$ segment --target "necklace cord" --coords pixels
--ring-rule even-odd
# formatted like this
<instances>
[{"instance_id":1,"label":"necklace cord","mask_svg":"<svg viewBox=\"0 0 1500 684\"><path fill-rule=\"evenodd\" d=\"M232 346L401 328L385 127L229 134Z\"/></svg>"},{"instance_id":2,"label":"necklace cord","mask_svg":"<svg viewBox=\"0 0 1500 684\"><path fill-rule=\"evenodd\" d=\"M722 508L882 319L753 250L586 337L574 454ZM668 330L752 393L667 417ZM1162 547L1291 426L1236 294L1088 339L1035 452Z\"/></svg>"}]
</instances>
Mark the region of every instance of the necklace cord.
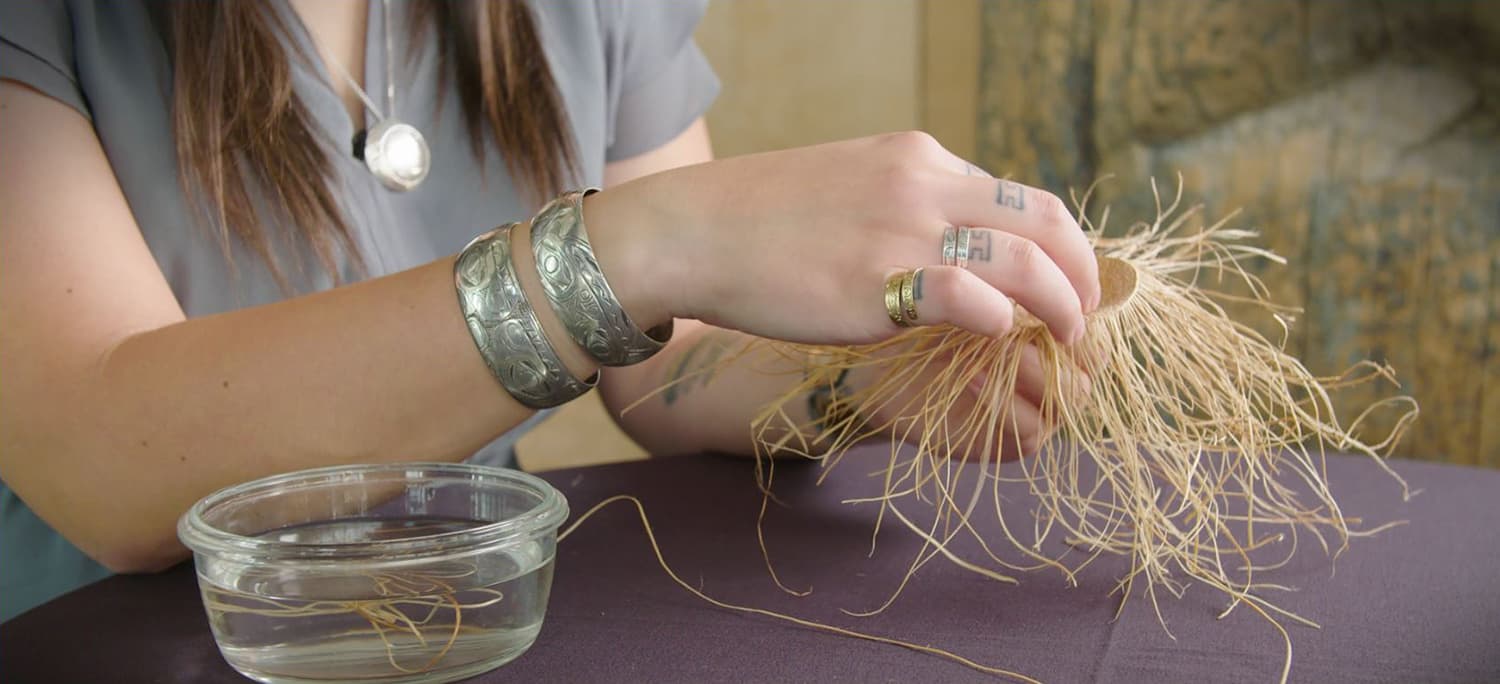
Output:
<instances>
[{"instance_id":1,"label":"necklace cord","mask_svg":"<svg viewBox=\"0 0 1500 684\"><path fill-rule=\"evenodd\" d=\"M381 0L383 25L386 52L385 56L387 88L387 110L394 117L395 99L395 94L392 59L391 60L392 42L390 24L390 5L389 0ZM387 118L355 79L342 62L336 59L329 60L344 78L371 114L375 116L378 122Z\"/></svg>"},{"instance_id":2,"label":"necklace cord","mask_svg":"<svg viewBox=\"0 0 1500 684\"><path fill-rule=\"evenodd\" d=\"M385 55L387 98L387 110L392 118L396 116L395 105L395 85L393 65L393 44L391 26L391 19L390 0L382 0L383 28L385 43Z\"/></svg>"}]
</instances>

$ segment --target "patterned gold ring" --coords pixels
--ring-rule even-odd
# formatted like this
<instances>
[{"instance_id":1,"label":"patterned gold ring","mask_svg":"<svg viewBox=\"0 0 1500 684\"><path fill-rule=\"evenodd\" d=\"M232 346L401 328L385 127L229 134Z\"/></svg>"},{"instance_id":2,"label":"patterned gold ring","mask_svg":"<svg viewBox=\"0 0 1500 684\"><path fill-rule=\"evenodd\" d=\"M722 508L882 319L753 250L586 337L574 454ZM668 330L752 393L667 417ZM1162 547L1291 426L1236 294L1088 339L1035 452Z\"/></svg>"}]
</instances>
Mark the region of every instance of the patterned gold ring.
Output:
<instances>
[{"instance_id":1,"label":"patterned gold ring","mask_svg":"<svg viewBox=\"0 0 1500 684\"><path fill-rule=\"evenodd\" d=\"M884 286L884 299L886 311L891 321L899 327L910 327L910 323L907 322L903 312L902 291L902 283L906 273L896 273L886 279Z\"/></svg>"},{"instance_id":2,"label":"patterned gold ring","mask_svg":"<svg viewBox=\"0 0 1500 684\"><path fill-rule=\"evenodd\" d=\"M915 284L923 269L919 268L906 272L902 277L900 289L900 298L902 305L902 310L907 326L916 325L918 317L916 305Z\"/></svg>"}]
</instances>

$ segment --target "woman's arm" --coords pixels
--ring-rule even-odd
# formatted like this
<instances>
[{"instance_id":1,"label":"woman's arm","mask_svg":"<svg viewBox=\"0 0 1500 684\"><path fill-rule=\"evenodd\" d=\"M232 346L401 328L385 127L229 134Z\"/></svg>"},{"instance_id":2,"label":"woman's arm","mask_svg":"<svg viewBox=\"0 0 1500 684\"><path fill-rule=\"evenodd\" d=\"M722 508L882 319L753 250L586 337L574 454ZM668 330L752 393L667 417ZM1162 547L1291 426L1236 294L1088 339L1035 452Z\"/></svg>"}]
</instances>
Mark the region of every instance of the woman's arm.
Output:
<instances>
[{"instance_id":1,"label":"woman's arm","mask_svg":"<svg viewBox=\"0 0 1500 684\"><path fill-rule=\"evenodd\" d=\"M115 570L156 569L182 556L172 531L175 517L213 488L274 472L354 461L460 458L528 414L499 388L480 362L459 316L449 258L399 274L262 307L185 321L143 240L90 125L78 113L23 86L0 82L0 359L6 378L0 397L0 477L47 522L86 552ZM1088 244L1057 198L1039 190L967 174L968 166L923 133L903 133L751 156L653 174L591 196L583 204L596 259L627 312L644 329L675 316L789 341L832 344L874 342L897 333L880 300L882 283L892 272L927 266L918 324L953 324L986 335L1009 328L1012 296L1067 341L1082 333L1083 313L1098 301L1097 269ZM938 244L945 225L995 225L994 258L966 269L937 265ZM545 305L536 312L571 372L581 378L594 370ZM513 238L517 272L532 302L543 302L524 228ZM670 357L635 371L644 379ZM744 420L726 411L725 425Z\"/></svg>"},{"instance_id":2,"label":"woman's arm","mask_svg":"<svg viewBox=\"0 0 1500 684\"><path fill-rule=\"evenodd\" d=\"M457 306L450 258L394 275L266 306L186 321L140 233L89 123L75 111L24 86L0 82L0 356L4 361L4 391L0 393L0 476L37 514L88 554L115 571L149 570L172 563L183 555L174 535L175 520L195 499L220 486L298 468L356 462L463 458L530 414L497 385L478 355ZM594 363L573 345L556 346L578 378L593 372ZM568 338L539 306L552 339ZM534 280L534 269L522 265L517 272Z\"/></svg>"}]
</instances>

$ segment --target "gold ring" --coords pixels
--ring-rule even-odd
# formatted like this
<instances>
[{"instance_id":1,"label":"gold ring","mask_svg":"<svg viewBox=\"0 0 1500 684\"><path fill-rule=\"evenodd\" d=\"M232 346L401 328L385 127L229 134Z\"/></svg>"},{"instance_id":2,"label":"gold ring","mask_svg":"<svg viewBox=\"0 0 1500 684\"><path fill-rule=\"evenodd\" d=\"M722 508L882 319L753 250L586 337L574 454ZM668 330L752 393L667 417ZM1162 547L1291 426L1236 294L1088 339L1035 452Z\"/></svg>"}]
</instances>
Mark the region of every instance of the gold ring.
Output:
<instances>
[{"instance_id":1,"label":"gold ring","mask_svg":"<svg viewBox=\"0 0 1500 684\"><path fill-rule=\"evenodd\" d=\"M887 278L884 285L884 300L887 314L892 322L899 327L910 327L903 314L902 290L901 286L905 276L905 273L897 273Z\"/></svg>"},{"instance_id":2,"label":"gold ring","mask_svg":"<svg viewBox=\"0 0 1500 684\"><path fill-rule=\"evenodd\" d=\"M916 325L918 318L918 314L916 306L916 299L915 284L923 269L919 268L906 272L903 276L901 283L901 301L903 305L903 313L908 325Z\"/></svg>"}]
</instances>

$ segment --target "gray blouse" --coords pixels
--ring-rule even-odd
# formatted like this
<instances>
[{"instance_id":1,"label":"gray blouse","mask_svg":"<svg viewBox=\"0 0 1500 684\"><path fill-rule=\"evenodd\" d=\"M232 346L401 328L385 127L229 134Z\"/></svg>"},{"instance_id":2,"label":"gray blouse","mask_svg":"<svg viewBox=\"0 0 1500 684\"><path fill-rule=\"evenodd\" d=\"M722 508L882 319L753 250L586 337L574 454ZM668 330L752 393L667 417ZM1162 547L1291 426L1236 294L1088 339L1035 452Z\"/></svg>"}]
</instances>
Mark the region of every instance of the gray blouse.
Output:
<instances>
[{"instance_id":1,"label":"gray blouse","mask_svg":"<svg viewBox=\"0 0 1500 684\"><path fill-rule=\"evenodd\" d=\"M145 240L186 314L199 316L276 301L284 296L267 269L248 249L232 244L233 270L227 265L212 229L197 223L179 190L170 117L171 67L159 15L146 0L32 0L0 3L0 78L22 82L72 107L92 122ZM521 200L499 154L490 154L482 165L472 155L454 88L438 102L436 41L428 39L407 59L407 30L393 25L396 117L420 128L432 150L433 168L422 186L402 194L385 189L349 151L356 130L320 61L310 68L292 59L294 90L308 108L335 164L334 186L371 277L397 272L459 251L474 235L506 221L526 219L536 208ZM691 37L704 3L675 0L570 0L532 2L538 29L576 141L581 170L576 185L600 185L605 162L637 156L669 141L705 112L717 93L718 81ZM65 591L109 574L35 516L9 488L0 483L0 622ZM371 1L368 19L364 84L368 93L386 92L385 29L379 3ZM298 291L309 292L332 286L308 254L300 257L313 267L290 275ZM491 463L510 463L516 429L474 456ZM309 55L319 54L293 11L279 3L293 30L289 40ZM277 246L282 263L293 263L298 245ZM44 165L47 160L4 160L6 164ZM341 269L347 281L358 276L346 261ZM405 21L398 1L392 23Z\"/></svg>"}]
</instances>

